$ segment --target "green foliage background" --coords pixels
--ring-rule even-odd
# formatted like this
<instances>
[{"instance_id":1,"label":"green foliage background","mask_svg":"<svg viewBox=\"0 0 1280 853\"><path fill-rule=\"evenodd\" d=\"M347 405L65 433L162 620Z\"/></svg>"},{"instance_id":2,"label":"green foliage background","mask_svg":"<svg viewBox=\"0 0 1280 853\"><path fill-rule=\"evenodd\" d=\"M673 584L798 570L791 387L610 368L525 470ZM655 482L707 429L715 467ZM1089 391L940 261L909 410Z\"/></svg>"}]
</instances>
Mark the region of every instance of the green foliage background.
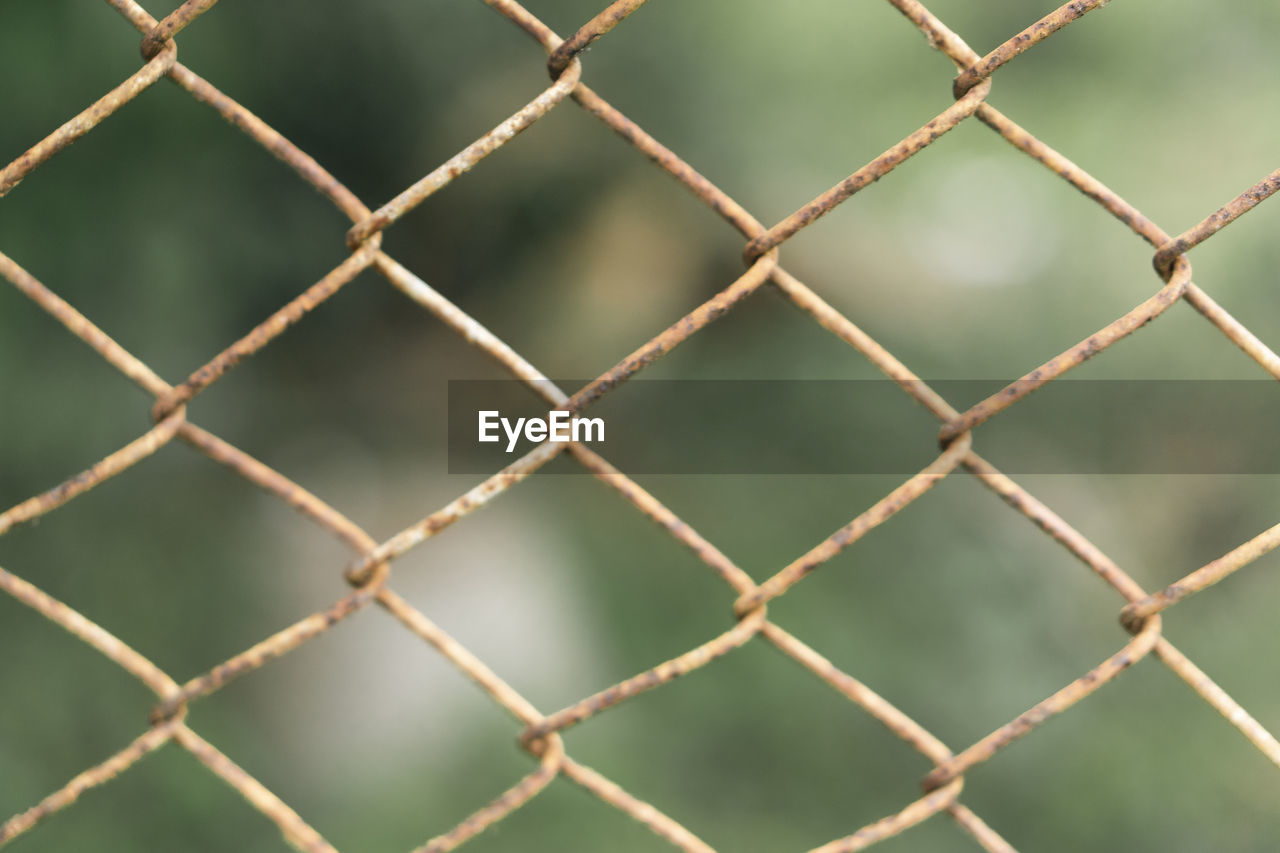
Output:
<instances>
[{"instance_id":1,"label":"green foliage background","mask_svg":"<svg viewBox=\"0 0 1280 853\"><path fill-rule=\"evenodd\" d=\"M163 80L0 200L0 248L174 383L342 260L347 221L289 170L176 87ZM1155 291L1149 247L1092 203L975 121L966 123L786 245L786 266L925 378L1012 378L1092 333ZM591 117L567 103L388 231L386 249L552 376L594 376L737 276L742 238ZM1124 644L1117 595L973 480L958 474L770 606L772 616L959 750L1086 671ZM584 55L585 79L599 92L767 222L778 220L946 108L953 68L886 2L654 0ZM403 851L452 826L529 770L512 721L385 614L372 610L192 707L190 723L346 851ZM730 626L732 594L704 567L594 479L537 476L396 563L393 584L547 713L695 646ZM478 0L253 3L226 0L180 36L180 59L277 128L375 207L486 131L547 85L540 48ZM0 563L99 622L183 681L341 595L346 554L328 535L176 441L144 463L0 541ZM1176 234L1277 166L1280 6L1120 0L1077 22L998 72L990 101ZM916 796L928 762L796 665L760 642L587 722L566 735L569 752L727 851L804 850L895 811ZM446 380L503 375L447 328L368 273L191 404L191 419L291 476L384 538L475 484L445 472L443 403ZM1153 659L969 774L964 800L1021 851L1259 851L1280 838L1280 775L1238 733ZM0 814L21 811L142 732L151 698L122 671L16 602L0 596ZM0 505L9 506L78 472L148 429L149 399L11 287L0 287ZM1276 523L1280 506L1276 477L1062 476L1019 479L1153 590ZM13 843L13 851L285 850L276 828L172 745ZM138 68L137 33L104 3L8 1L0 6L0 161L17 155ZM642 484L761 580L896 486L894 477L643 477ZM1275 555L1169 613L1165 634L1273 731L1280 729ZM766 289L655 366L651 375L672 378L858 378L878 375L860 356ZM1272 201L1191 253L1197 282L1273 347L1280 343L1280 203ZM1256 378L1260 370L1185 304L1072 375L1081 378ZM560 780L546 794L467 846L471 851L664 850L662 841ZM1054 7L1054 2L931 0L930 8L982 53ZM940 817L878 848L890 852L976 849L950 821ZM528 7L564 35L593 15L604 0L529 0ZM904 396L899 425L931 443L937 424Z\"/></svg>"}]
</instances>

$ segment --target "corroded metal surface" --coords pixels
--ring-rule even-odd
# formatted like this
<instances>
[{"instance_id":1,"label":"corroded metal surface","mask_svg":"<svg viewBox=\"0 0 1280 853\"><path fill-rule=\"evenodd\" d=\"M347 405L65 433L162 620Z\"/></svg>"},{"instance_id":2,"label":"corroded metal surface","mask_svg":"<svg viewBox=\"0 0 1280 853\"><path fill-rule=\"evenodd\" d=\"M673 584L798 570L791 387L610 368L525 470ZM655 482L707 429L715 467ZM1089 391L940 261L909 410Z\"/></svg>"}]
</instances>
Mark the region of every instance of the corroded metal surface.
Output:
<instances>
[{"instance_id":1,"label":"corroded metal surface","mask_svg":"<svg viewBox=\"0 0 1280 853\"><path fill-rule=\"evenodd\" d=\"M675 848L700 853L713 850L689 828L569 756L562 732L581 721L708 665L757 638L770 644L914 748L933 769L923 779L924 794L898 811L815 849L826 852L861 850L944 813L987 851L1014 849L960 800L966 773L1112 681L1145 656L1161 661L1279 767L1280 742L1162 635L1162 616L1183 599L1225 579L1280 545L1278 525L1157 592L1150 594L1085 536L974 451L977 427L1184 300L1272 376L1280 380L1280 357L1194 283L1186 253L1280 189L1278 170L1175 238L1124 199L989 104L994 71L1106 1L1068 2L981 57L918 0L889 0L959 71L952 84L957 103L770 228L582 82L581 52L644 5L645 0L616 0L565 40L514 0L484 1L545 48L553 84L526 106L384 205L371 209L327 170L243 106L178 62L175 36L215 6L217 0L188 0L160 21L133 0L106 0L142 34L143 65L121 84L0 170L0 195L164 77L269 151L327 198L351 221L347 259L176 386L170 384L10 258L0 253L0 275L154 399L155 426L107 457L0 515L0 534L54 510L178 439L294 508L343 542L351 551L348 594L181 685L98 623L2 568L0 589L80 639L146 685L159 699L144 732L117 752L0 826L2 845L169 743L186 750L277 825L291 845L308 852L334 849L310 823L186 724L187 707L241 675L259 670L372 603L458 668L514 719L513 734L532 760L530 772L419 850L450 851L539 795L561 776L643 824ZM759 585L719 549L602 456L579 444L543 445L412 525L380 542L340 512L281 473L187 420L186 403L370 268L441 320L550 404L582 410L769 283L814 321L858 351L940 421L943 450L932 464ZM1153 263L1164 285L1142 304L965 412L956 409L879 343L781 266L779 250L786 240L972 116L1112 214L1155 250ZM574 394L556 387L521 355L381 249L381 232L569 98L595 117L743 235L748 269L717 294ZM1133 635L1099 665L970 746L955 752L910 716L769 618L767 604L948 476L974 476L1123 597L1122 624ZM543 714L474 655L397 594L391 587L393 561L520 483L562 452L692 552L726 584L725 615L733 625L697 647L553 713Z\"/></svg>"}]
</instances>

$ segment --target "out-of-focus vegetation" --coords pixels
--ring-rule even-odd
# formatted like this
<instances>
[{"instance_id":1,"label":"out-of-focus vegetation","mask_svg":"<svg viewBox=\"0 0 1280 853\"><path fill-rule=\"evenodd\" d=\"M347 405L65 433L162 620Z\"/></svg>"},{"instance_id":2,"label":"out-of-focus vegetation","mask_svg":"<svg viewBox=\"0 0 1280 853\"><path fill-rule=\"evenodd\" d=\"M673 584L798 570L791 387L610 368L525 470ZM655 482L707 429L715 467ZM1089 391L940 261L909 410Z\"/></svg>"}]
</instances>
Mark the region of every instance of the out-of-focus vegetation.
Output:
<instances>
[{"instance_id":1,"label":"out-of-focus vegetation","mask_svg":"<svg viewBox=\"0 0 1280 853\"><path fill-rule=\"evenodd\" d=\"M0 248L174 383L342 260L347 221L286 167L164 80L0 199ZM924 377L998 379L1017 376L1119 316L1158 288L1147 245L1059 179L972 120L787 244L786 266ZM386 249L552 376L594 376L737 276L742 238L598 122L568 102L387 232ZM970 477L959 473L769 606L771 616L959 750L1088 670L1124 644L1119 596ZM768 223L778 220L946 108L953 68L886 2L654 0L583 57L589 84ZM192 707L190 723L347 851L402 851L448 828L528 772L511 719L386 615L373 609ZM732 591L606 487L586 477L535 477L395 564L393 585L547 713L686 650L730 626ZM516 110L547 84L540 48L478 0L250 3L227 0L179 36L181 59L310 153L374 207ZM0 564L87 614L183 681L343 594L344 550L327 534L187 447L177 444L0 542ZM998 71L990 101L1176 234L1277 166L1280 6L1120 0L1072 25ZM910 802L929 764L856 707L759 640L698 672L592 719L566 735L569 752L726 851L797 851L847 833ZM192 403L190 418L299 481L384 538L475 484L445 472L445 381L504 375L432 316L368 273ZM1257 851L1280 838L1280 775L1232 728L1153 658L970 774L963 799L1020 850ZM131 677L23 606L0 596L0 813L16 813L123 746L144 728L150 697ZM7 507L76 473L148 429L150 399L8 285L0 286L0 503ZM1271 526L1280 514L1276 477L1055 476L1021 481L1153 590ZM179 748L168 747L14 843L13 851L285 850L277 830ZM8 161L138 68L138 34L104 3L10 1L0 6L0 160ZM897 486L897 477L643 477L642 484L761 580ZM1165 633L1273 731L1280 728L1275 556L1170 612ZM671 378L858 378L878 375L863 358L766 289L656 365L650 375ZM1196 281L1273 347L1280 342L1280 202L1270 202L1192 252ZM562 780L466 847L475 851L666 850L649 832ZM1260 370L1186 305L1079 369L1078 378L1255 378ZM930 8L983 53L1056 3L931 1ZM936 818L879 849L924 852L974 849L947 818ZM596 13L604 0L529 0L528 7L564 35ZM904 396L899 427L931 443L937 424Z\"/></svg>"}]
</instances>

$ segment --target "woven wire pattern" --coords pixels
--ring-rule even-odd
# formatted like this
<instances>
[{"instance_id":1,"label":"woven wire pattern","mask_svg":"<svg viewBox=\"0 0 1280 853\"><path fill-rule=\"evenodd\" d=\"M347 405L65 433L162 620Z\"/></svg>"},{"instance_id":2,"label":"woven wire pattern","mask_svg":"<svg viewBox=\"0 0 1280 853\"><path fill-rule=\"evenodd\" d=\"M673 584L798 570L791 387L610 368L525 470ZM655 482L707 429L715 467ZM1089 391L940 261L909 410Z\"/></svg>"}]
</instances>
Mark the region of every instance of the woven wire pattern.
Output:
<instances>
[{"instance_id":1,"label":"woven wire pattern","mask_svg":"<svg viewBox=\"0 0 1280 853\"><path fill-rule=\"evenodd\" d=\"M25 269L0 252L0 274L153 398L154 427L83 472L0 514L0 534L58 508L178 439L288 504L349 545L348 594L185 683L179 683L107 630L15 574L0 567L0 588L99 651L153 691L158 699L147 727L133 742L0 826L0 844L10 841L171 741L186 750L276 824L290 844L305 852L335 850L306 819L186 724L188 707L240 676L268 665L369 605L376 605L448 659L523 726L518 739L534 765L529 773L418 850L450 851L523 806L561 775L687 852L712 850L695 832L568 755L562 732L597 714L704 666L757 638L772 645L908 743L933 764L920 797L900 810L814 849L825 852L862 850L944 812L988 852L1014 849L960 799L967 771L1092 694L1149 654L1165 665L1279 767L1280 742L1162 635L1162 612L1225 578L1280 545L1278 524L1159 591L1146 591L1080 532L973 450L978 426L1185 300L1270 375L1280 380L1280 357L1194 283L1187 253L1280 189L1278 169L1181 234L1172 237L1111 190L988 103L996 70L1107 0L1078 0L1062 6L981 56L916 0L889 0L956 68L953 105L772 227L768 227L584 84L580 53L647 2L617 0L564 40L514 0L484 1L547 50L551 84L531 102L389 201L373 210L307 154L178 60L176 37L218 1L189 0L160 21L132 0L108 0L142 35L143 65L134 74L0 171L0 195L165 77L272 153L349 217L348 256L327 274L178 384L168 383ZM580 412L768 284L824 328L858 351L940 421L940 451L929 465L760 584L627 475L582 444L544 444L434 512L382 542L291 479L188 420L186 405L368 268L436 316L552 405ZM780 265L780 249L790 238L960 124L973 117L1101 206L1151 246L1159 286L1138 306L966 411L954 408L877 342ZM745 239L745 273L580 390L562 391L516 351L382 250L382 232L545 115L571 99L737 229ZM963 750L953 750L903 712L769 618L767 604L956 471L976 478L1092 570L1124 599L1118 618L1132 637L1102 663ZM733 591L734 626L697 647L550 714L537 709L480 660L393 590L393 561L530 476L563 452L699 557Z\"/></svg>"}]
</instances>

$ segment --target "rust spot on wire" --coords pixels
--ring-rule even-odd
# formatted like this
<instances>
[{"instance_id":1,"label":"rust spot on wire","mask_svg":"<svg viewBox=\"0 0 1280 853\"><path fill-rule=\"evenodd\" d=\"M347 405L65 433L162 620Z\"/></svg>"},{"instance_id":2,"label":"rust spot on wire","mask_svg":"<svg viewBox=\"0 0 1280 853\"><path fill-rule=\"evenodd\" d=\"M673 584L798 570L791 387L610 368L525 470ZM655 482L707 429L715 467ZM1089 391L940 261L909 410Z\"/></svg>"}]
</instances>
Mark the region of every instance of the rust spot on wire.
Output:
<instances>
[{"instance_id":1,"label":"rust spot on wire","mask_svg":"<svg viewBox=\"0 0 1280 853\"><path fill-rule=\"evenodd\" d=\"M1262 202L1280 189L1280 168L1188 230L1160 247L1153 258L1153 264L1159 274L1168 275L1175 259L1191 249Z\"/></svg>"},{"instance_id":2,"label":"rust spot on wire","mask_svg":"<svg viewBox=\"0 0 1280 853\"><path fill-rule=\"evenodd\" d=\"M744 251L744 258L750 264L767 251L780 245L796 233L827 213L865 187L883 177L907 159L931 144L977 110L990 90L990 81L985 81L946 110L872 161L761 235L752 239Z\"/></svg>"},{"instance_id":3,"label":"rust spot on wire","mask_svg":"<svg viewBox=\"0 0 1280 853\"><path fill-rule=\"evenodd\" d=\"M1223 580L1240 569L1265 555L1280 545L1280 524L1270 528L1252 539L1156 593L1134 602L1125 607L1121 614L1121 622L1128 630L1136 632L1153 616L1192 594L1197 593Z\"/></svg>"},{"instance_id":4,"label":"rust spot on wire","mask_svg":"<svg viewBox=\"0 0 1280 853\"><path fill-rule=\"evenodd\" d=\"M889 3L899 11L921 31L931 47L940 51L962 69L978 61L980 57L960 37L917 0L888 0Z\"/></svg>"},{"instance_id":5,"label":"rust spot on wire","mask_svg":"<svg viewBox=\"0 0 1280 853\"><path fill-rule=\"evenodd\" d=\"M153 408L153 417L160 420L178 407L185 404L245 358L259 350L335 293L373 263L376 255L378 241L374 240L359 249L321 279L239 340L195 372L184 382L162 397Z\"/></svg>"},{"instance_id":6,"label":"rust spot on wire","mask_svg":"<svg viewBox=\"0 0 1280 853\"><path fill-rule=\"evenodd\" d=\"M989 78L994 71L1015 57L1090 11L1107 3L1111 0L1074 0L1065 4L1006 41L986 56L972 64L955 79L952 90L956 98L961 98L980 82Z\"/></svg>"},{"instance_id":7,"label":"rust spot on wire","mask_svg":"<svg viewBox=\"0 0 1280 853\"><path fill-rule=\"evenodd\" d=\"M969 451L970 443L967 433L962 441L957 441L924 469L883 498L870 508L802 556L786 566L754 590L740 597L734 605L735 614L742 617L784 593L812 571L858 540L868 532L886 521L929 490L959 465Z\"/></svg>"},{"instance_id":8,"label":"rust spot on wire","mask_svg":"<svg viewBox=\"0 0 1280 853\"><path fill-rule=\"evenodd\" d=\"M553 79L560 77L573 59L593 42L611 30L648 1L646 0L616 0L551 52L548 62L548 70Z\"/></svg>"},{"instance_id":9,"label":"rust spot on wire","mask_svg":"<svg viewBox=\"0 0 1280 853\"><path fill-rule=\"evenodd\" d=\"M179 724L173 728L173 737L211 771L238 792L248 803L275 823L288 843L306 853L337 853L336 849L290 807L232 760L185 725Z\"/></svg>"},{"instance_id":10,"label":"rust spot on wire","mask_svg":"<svg viewBox=\"0 0 1280 853\"><path fill-rule=\"evenodd\" d=\"M777 252L772 252L753 262L747 271L728 287L653 338L575 394L567 402L565 407L574 412L581 412L592 403L624 382L712 322L718 319L761 286L769 277L777 265Z\"/></svg>"},{"instance_id":11,"label":"rust spot on wire","mask_svg":"<svg viewBox=\"0 0 1280 853\"><path fill-rule=\"evenodd\" d=\"M0 536L12 527L42 515L57 508L108 479L113 477L154 453L169 442L181 427L185 417L185 410L179 408L146 433L82 472L66 480L42 494L29 499L0 514Z\"/></svg>"},{"instance_id":12,"label":"rust spot on wire","mask_svg":"<svg viewBox=\"0 0 1280 853\"><path fill-rule=\"evenodd\" d=\"M955 804L963 786L963 779L958 778L941 789L929 792L897 813L865 826L850 836L830 842L814 849L811 853L853 853L895 836Z\"/></svg>"},{"instance_id":13,"label":"rust spot on wire","mask_svg":"<svg viewBox=\"0 0 1280 853\"><path fill-rule=\"evenodd\" d=\"M1174 279L1154 295L1098 332L1015 381L944 425L939 434L940 443L945 447L959 435L967 432L1034 391L1067 372L1153 320L1181 298L1190 282L1191 266L1181 258Z\"/></svg>"},{"instance_id":14,"label":"rust spot on wire","mask_svg":"<svg viewBox=\"0 0 1280 853\"><path fill-rule=\"evenodd\" d=\"M565 755L562 741L558 738L551 738L548 747L543 754L538 768L486 806L474 813L448 832L434 838L426 844L415 849L415 853L447 853L520 807L546 788L560 771Z\"/></svg>"},{"instance_id":15,"label":"rust spot on wire","mask_svg":"<svg viewBox=\"0 0 1280 853\"><path fill-rule=\"evenodd\" d=\"M114 89L0 170L0 197L4 196L37 167L84 135L152 85L167 73L176 60L176 48L171 45Z\"/></svg>"},{"instance_id":16,"label":"rust spot on wire","mask_svg":"<svg viewBox=\"0 0 1280 853\"><path fill-rule=\"evenodd\" d=\"M639 800L593 770L565 757L562 767L564 776L582 787L606 803L618 809L644 825L660 838L672 845L690 853L714 853L713 849L694 834L647 802Z\"/></svg>"},{"instance_id":17,"label":"rust spot on wire","mask_svg":"<svg viewBox=\"0 0 1280 853\"><path fill-rule=\"evenodd\" d=\"M527 746L555 732L559 732L625 700L645 692L702 667L741 646L754 637L761 630L765 615L763 608L758 608L725 633L691 650L565 708L528 727L520 736L520 742Z\"/></svg>"},{"instance_id":18,"label":"rust spot on wire","mask_svg":"<svg viewBox=\"0 0 1280 853\"><path fill-rule=\"evenodd\" d=\"M44 798L40 803L0 824L0 846L32 828L42 820L76 802L82 793L111 781L146 756L170 741L176 722L168 725L149 729L122 750L105 761L82 772L57 791Z\"/></svg>"},{"instance_id":19,"label":"rust spot on wire","mask_svg":"<svg viewBox=\"0 0 1280 853\"><path fill-rule=\"evenodd\" d=\"M1144 629L1119 651L1098 666L951 759L944 762L926 777L923 784L927 791L952 783L974 765L987 761L997 752L1015 740L1025 735L1052 717L1071 707L1112 680L1123 671L1150 653L1160 638L1160 622L1158 617L1152 619Z\"/></svg>"},{"instance_id":20,"label":"rust spot on wire","mask_svg":"<svg viewBox=\"0 0 1280 853\"><path fill-rule=\"evenodd\" d=\"M141 44L141 52L144 58L150 59L162 50L176 34L217 3L219 0L187 0L157 24L144 37Z\"/></svg>"},{"instance_id":21,"label":"rust spot on wire","mask_svg":"<svg viewBox=\"0 0 1280 853\"><path fill-rule=\"evenodd\" d=\"M437 191L450 183L531 125L557 105L577 86L581 73L581 63L572 63L555 83L523 108L505 120L488 133L352 227L348 233L347 242L355 250L379 232L413 209Z\"/></svg>"}]
</instances>

